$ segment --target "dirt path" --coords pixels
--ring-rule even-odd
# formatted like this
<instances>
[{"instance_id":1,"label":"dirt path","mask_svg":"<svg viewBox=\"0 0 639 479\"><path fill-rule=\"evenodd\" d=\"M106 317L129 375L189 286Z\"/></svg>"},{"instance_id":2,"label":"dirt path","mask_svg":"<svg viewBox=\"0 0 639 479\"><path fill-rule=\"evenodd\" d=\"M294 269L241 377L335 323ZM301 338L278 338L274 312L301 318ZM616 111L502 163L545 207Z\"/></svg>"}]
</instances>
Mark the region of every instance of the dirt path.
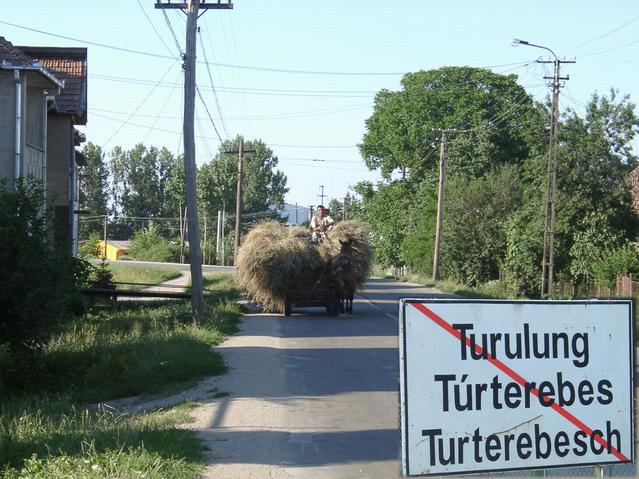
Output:
<instances>
[{"instance_id":1,"label":"dirt path","mask_svg":"<svg viewBox=\"0 0 639 479\"><path fill-rule=\"evenodd\" d=\"M151 287L146 288L142 291L165 292L184 292L189 285L191 277L190 272L182 271L180 276ZM120 296L117 301L133 301L137 302L158 301L166 301L166 298L148 297L150 298L142 297L134 297Z\"/></svg>"}]
</instances>

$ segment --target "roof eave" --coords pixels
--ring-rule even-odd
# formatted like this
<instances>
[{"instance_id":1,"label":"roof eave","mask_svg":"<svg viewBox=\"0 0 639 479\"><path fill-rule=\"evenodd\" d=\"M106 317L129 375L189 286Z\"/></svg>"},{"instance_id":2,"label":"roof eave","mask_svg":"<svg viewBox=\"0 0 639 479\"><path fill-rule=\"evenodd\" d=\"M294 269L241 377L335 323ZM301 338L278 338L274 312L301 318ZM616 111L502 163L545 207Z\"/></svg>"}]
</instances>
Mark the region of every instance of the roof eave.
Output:
<instances>
[{"instance_id":1,"label":"roof eave","mask_svg":"<svg viewBox=\"0 0 639 479\"><path fill-rule=\"evenodd\" d=\"M64 88L64 81L59 80L48 71L40 64L36 63L32 65L26 65L14 64L3 59L0 63L0 70L13 70L34 71L39 73L52 83L55 87L60 88Z\"/></svg>"}]
</instances>

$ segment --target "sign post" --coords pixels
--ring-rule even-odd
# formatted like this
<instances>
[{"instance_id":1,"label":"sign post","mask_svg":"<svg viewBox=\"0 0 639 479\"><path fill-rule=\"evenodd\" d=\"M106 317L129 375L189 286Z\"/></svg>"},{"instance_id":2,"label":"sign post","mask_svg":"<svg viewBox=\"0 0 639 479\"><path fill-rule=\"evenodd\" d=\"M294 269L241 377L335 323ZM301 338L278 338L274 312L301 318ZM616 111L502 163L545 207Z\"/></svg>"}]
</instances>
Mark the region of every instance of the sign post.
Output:
<instances>
[{"instance_id":1,"label":"sign post","mask_svg":"<svg viewBox=\"0 0 639 479\"><path fill-rule=\"evenodd\" d=\"M402 465L403 475L433 475L495 472L633 462L633 307L631 301L493 301L435 300L403 300L400 304L400 354Z\"/></svg>"}]
</instances>

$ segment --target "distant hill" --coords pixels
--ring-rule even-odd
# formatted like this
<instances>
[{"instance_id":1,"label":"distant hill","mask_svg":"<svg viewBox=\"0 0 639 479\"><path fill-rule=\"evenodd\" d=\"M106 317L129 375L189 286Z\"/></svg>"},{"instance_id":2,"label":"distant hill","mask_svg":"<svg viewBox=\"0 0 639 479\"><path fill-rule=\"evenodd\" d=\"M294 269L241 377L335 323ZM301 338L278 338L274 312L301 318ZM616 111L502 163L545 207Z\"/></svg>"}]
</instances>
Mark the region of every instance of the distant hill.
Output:
<instances>
[{"instance_id":1,"label":"distant hill","mask_svg":"<svg viewBox=\"0 0 639 479\"><path fill-rule=\"evenodd\" d=\"M281 216L287 219L287 224L301 224L308 221L308 208L301 206L297 206L297 223L296 220L296 208L295 204L285 203L284 208L280 212Z\"/></svg>"}]
</instances>

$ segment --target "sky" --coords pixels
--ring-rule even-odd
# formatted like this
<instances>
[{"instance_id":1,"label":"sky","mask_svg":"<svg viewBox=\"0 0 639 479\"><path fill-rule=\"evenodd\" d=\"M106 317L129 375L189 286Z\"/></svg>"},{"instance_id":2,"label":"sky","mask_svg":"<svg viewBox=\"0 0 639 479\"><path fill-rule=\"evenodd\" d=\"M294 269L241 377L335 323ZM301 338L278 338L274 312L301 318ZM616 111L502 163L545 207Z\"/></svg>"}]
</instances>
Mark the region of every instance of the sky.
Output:
<instances>
[{"instance_id":1,"label":"sky","mask_svg":"<svg viewBox=\"0 0 639 479\"><path fill-rule=\"evenodd\" d=\"M233 10L209 10L199 18L197 82L204 102L196 99L196 162L200 165L214 158L221 140L237 136L264 141L279 159L279 168L287 175L289 191L285 201L305 206L318 204L323 190L323 202L342 197L359 181L380 181L379 173L366 169L357 147L366 132L365 120L371 115L375 93L384 88L397 91L404 73L450 66L484 67L499 73L514 74L530 94L542 101L550 91L543 77L551 73L552 65L537 64L536 58L549 59L549 52L531 47L510 45L514 37L551 48L561 59L574 59L577 63L562 65L562 74L570 77L561 91L560 108L581 111L594 92L607 93L611 87L639 102L639 3L635 0L550 0L520 1L408 0L391 2L354 0L293 1L235 0ZM31 0L27 2L3 2L0 18L0 34L15 45L88 47L88 122L84 130L88 140L109 151L115 146L130 148L139 143L167 148L176 154L182 152L183 78L179 51L184 51L185 15L178 10L155 10L155 0L73 1Z\"/></svg>"}]
</instances>

